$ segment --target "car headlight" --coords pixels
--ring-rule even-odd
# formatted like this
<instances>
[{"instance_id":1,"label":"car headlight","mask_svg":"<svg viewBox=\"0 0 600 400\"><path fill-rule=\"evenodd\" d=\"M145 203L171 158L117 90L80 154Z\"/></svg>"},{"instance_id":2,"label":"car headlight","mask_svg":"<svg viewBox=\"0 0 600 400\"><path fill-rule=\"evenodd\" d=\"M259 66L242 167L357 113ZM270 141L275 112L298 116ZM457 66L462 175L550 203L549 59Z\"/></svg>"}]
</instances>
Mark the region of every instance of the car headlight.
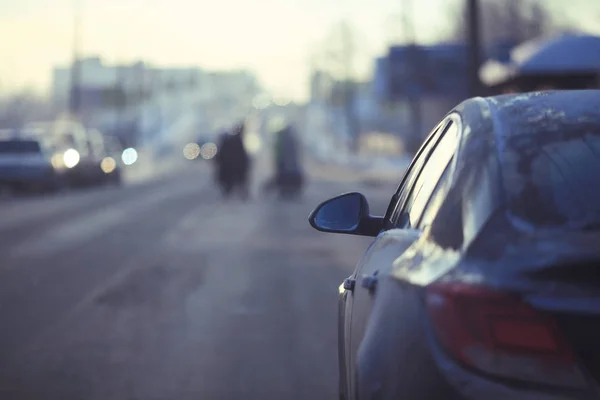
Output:
<instances>
[{"instance_id":1,"label":"car headlight","mask_svg":"<svg viewBox=\"0 0 600 400\"><path fill-rule=\"evenodd\" d=\"M80 160L80 156L76 149L68 149L63 155L63 159L64 165L68 168L72 168L76 166L79 162Z\"/></svg>"}]
</instances>

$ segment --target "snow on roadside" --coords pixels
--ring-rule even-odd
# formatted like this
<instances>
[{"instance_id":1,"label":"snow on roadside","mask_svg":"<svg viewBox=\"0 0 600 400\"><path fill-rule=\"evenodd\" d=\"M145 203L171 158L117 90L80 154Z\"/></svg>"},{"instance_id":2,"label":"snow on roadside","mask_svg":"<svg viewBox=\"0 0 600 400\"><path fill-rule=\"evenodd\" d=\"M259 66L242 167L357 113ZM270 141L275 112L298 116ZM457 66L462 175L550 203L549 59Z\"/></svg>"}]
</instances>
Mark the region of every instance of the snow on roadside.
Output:
<instances>
[{"instance_id":1,"label":"snow on roadside","mask_svg":"<svg viewBox=\"0 0 600 400\"><path fill-rule=\"evenodd\" d=\"M123 172L124 180L129 183L139 182L158 178L175 172L185 166L186 160L182 157L176 157L173 155L158 156L156 155L148 149L138 149L138 160L132 165L123 167Z\"/></svg>"}]
</instances>

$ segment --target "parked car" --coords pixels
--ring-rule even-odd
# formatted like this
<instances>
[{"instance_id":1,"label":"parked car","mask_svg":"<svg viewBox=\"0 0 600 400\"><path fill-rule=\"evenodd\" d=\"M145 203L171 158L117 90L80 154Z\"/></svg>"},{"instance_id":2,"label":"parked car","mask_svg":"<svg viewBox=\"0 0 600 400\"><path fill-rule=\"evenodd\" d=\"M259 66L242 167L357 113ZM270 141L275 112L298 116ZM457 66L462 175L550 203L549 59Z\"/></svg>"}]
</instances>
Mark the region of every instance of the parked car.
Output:
<instances>
[{"instance_id":1,"label":"parked car","mask_svg":"<svg viewBox=\"0 0 600 400\"><path fill-rule=\"evenodd\" d=\"M41 192L57 190L61 187L61 172L52 167L51 158L43 146L40 141L34 140L23 139L16 137L14 138L4 138L0 140L0 187L8 190L12 192Z\"/></svg>"},{"instance_id":2,"label":"parked car","mask_svg":"<svg viewBox=\"0 0 600 400\"><path fill-rule=\"evenodd\" d=\"M120 148L114 138L105 136L99 131L95 129L90 129L87 136L89 151L96 163L96 179L99 184L109 183L119 185L121 184L121 166L119 162L121 153Z\"/></svg>"},{"instance_id":3,"label":"parked car","mask_svg":"<svg viewBox=\"0 0 600 400\"><path fill-rule=\"evenodd\" d=\"M346 193L322 203L310 214L309 223L319 231L376 237L351 275L340 285L339 334L340 399L600 399L600 196L600 90L542 92L470 99L453 109L427 137L408 168L384 216L370 216L367 199L360 193Z\"/></svg>"},{"instance_id":4,"label":"parked car","mask_svg":"<svg viewBox=\"0 0 600 400\"><path fill-rule=\"evenodd\" d=\"M98 183L98 169L99 161L96 154L90 149L86 128L81 123L71 120L59 120L51 122L32 123L25 126L21 133L22 136L33 140L43 141L49 152L53 154L51 161L56 170L61 170L64 182L68 186L73 187L94 185Z\"/></svg>"}]
</instances>

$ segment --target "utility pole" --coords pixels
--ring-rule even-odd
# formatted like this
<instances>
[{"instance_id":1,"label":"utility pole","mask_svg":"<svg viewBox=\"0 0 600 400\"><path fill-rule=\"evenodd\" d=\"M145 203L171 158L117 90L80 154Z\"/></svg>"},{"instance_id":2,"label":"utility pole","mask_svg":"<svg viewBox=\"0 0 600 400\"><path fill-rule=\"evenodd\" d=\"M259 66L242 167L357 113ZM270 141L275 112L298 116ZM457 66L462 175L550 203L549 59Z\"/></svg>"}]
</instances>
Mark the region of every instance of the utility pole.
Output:
<instances>
[{"instance_id":1,"label":"utility pole","mask_svg":"<svg viewBox=\"0 0 600 400\"><path fill-rule=\"evenodd\" d=\"M352 142L352 150L358 153L360 146L360 123L359 119L356 115L354 108L355 102L355 84L353 70L354 66L353 64L355 52L355 46L354 39L351 28L348 22L345 20L341 26L341 31L343 47L343 53L342 57L344 69L343 93L345 114Z\"/></svg>"},{"instance_id":2,"label":"utility pole","mask_svg":"<svg viewBox=\"0 0 600 400\"><path fill-rule=\"evenodd\" d=\"M469 96L474 97L480 95L481 88L481 84L479 76L479 71L481 63L480 44L480 25L479 0L467 0L468 28L468 45L469 91Z\"/></svg>"},{"instance_id":3,"label":"utility pole","mask_svg":"<svg viewBox=\"0 0 600 400\"><path fill-rule=\"evenodd\" d=\"M116 65L115 66L115 73L116 77L115 84L115 101L116 111L115 115L116 119L116 127L117 135L121 138L123 138L124 130L125 111L127 104L126 92L125 87L125 65L121 63L122 59L120 56Z\"/></svg>"},{"instance_id":4,"label":"utility pole","mask_svg":"<svg viewBox=\"0 0 600 400\"><path fill-rule=\"evenodd\" d=\"M412 44L416 42L415 32L414 21L412 10L412 0L403 0L402 20L404 29L404 38L407 43Z\"/></svg>"},{"instance_id":5,"label":"utility pole","mask_svg":"<svg viewBox=\"0 0 600 400\"><path fill-rule=\"evenodd\" d=\"M69 109L72 117L78 118L81 105L81 77L82 73L81 69L82 67L80 57L80 50L81 25L82 21L81 12L81 0L74 0L74 16L73 51L73 59L71 69L70 96L69 101Z\"/></svg>"},{"instance_id":6,"label":"utility pole","mask_svg":"<svg viewBox=\"0 0 600 400\"><path fill-rule=\"evenodd\" d=\"M138 145L145 140L144 135L145 137L144 127L145 129L144 118L144 111L146 103L146 63L142 61L137 64L139 68L139 73L138 80L139 89L138 98L136 106L136 145Z\"/></svg>"},{"instance_id":7,"label":"utility pole","mask_svg":"<svg viewBox=\"0 0 600 400\"><path fill-rule=\"evenodd\" d=\"M412 0L404 0L403 5L402 16L405 40L408 46L408 57L409 71L408 78L409 80L408 85L418 90L422 87L419 78L420 62L420 58L418 53L420 50L417 44L412 4ZM420 95L409 90L408 95L408 103L410 112L411 126L411 133L410 142L408 146L411 150L416 152L422 140L422 111Z\"/></svg>"}]
</instances>

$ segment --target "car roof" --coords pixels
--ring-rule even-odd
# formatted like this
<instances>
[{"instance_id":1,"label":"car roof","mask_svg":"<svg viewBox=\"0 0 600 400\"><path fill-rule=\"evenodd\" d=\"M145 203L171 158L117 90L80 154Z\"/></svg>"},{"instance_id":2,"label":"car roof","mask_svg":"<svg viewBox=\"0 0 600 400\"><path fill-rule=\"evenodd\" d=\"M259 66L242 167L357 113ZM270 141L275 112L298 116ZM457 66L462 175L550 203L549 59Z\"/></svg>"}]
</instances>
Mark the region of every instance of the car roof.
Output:
<instances>
[{"instance_id":1,"label":"car roof","mask_svg":"<svg viewBox=\"0 0 600 400\"><path fill-rule=\"evenodd\" d=\"M474 167L483 160L473 156L475 152L481 157L489 155L481 149L494 150L503 171L509 161L529 157L543 146L579 137L585 134L600 134L600 90L561 90L552 91L511 94L466 100L451 111L461 115L464 135L461 145L462 149L460 158Z\"/></svg>"},{"instance_id":2,"label":"car roof","mask_svg":"<svg viewBox=\"0 0 600 400\"><path fill-rule=\"evenodd\" d=\"M600 139L600 90L579 90L575 91L552 91L504 95L466 100L453 109L449 114L460 114L462 133L454 169L454 181L444 205L440 210L441 222L461 210L455 207L467 207L468 220L461 221L465 230L465 246L478 236L491 214L500 209L512 210L510 201L516 199L522 203L514 207L527 214L529 204L525 208L522 204L529 201L524 189L538 189L552 178L548 164L551 156L539 155L548 149L557 150L551 157L561 156L561 146L571 147L564 152L566 157L571 159L579 157L577 152L585 145L589 135L593 135L594 140ZM582 165L589 171L594 170L594 162L600 167L600 146L596 155L587 155ZM587 174L581 173L581 168L577 166L565 171L577 179ZM571 196L597 198L587 194L575 193ZM533 172L536 168L546 174L540 178ZM545 210L547 217L550 207L548 203ZM487 198L490 202L473 200ZM547 188L542 190L537 193L548 193ZM550 186L557 186L553 180ZM595 152L594 147L587 152Z\"/></svg>"},{"instance_id":3,"label":"car roof","mask_svg":"<svg viewBox=\"0 0 600 400\"><path fill-rule=\"evenodd\" d=\"M600 90L562 90L501 95L483 98L479 97L466 100L457 106L453 111L461 114L466 123L465 128L472 124L480 127L477 134L485 136L487 140L493 140L496 144L499 152L505 150L511 138L523 137L542 142L547 141L549 131L560 133L561 128L574 125L581 126L585 124L594 129L600 126ZM513 146L513 150L521 149ZM559 139L555 136L553 140Z\"/></svg>"},{"instance_id":4,"label":"car roof","mask_svg":"<svg viewBox=\"0 0 600 400\"><path fill-rule=\"evenodd\" d=\"M516 152L527 151L529 141L515 141L511 143L511 139L525 136L535 141L537 145L559 140L566 139L565 135L578 134L569 127L575 127L579 130L584 127L596 129L600 126L600 90L567 90L563 91L555 91L537 92L490 97L486 99L490 109L494 128L493 130L500 152L509 147Z\"/></svg>"},{"instance_id":5,"label":"car roof","mask_svg":"<svg viewBox=\"0 0 600 400\"><path fill-rule=\"evenodd\" d=\"M592 172L600 169L600 90L568 90L525 93L471 99L462 103L454 111L460 113L463 120L464 132L458 163L463 165L457 176L477 174L470 171L479 169L493 158L497 169L493 179L497 182L503 202L513 216L523 217L536 226L552 219L574 222L575 219L598 218L599 208L592 205L600 202L600 191L594 189L600 186L600 176ZM580 217L576 217L576 210L582 210ZM466 191L464 195L469 198L470 193Z\"/></svg>"}]
</instances>

